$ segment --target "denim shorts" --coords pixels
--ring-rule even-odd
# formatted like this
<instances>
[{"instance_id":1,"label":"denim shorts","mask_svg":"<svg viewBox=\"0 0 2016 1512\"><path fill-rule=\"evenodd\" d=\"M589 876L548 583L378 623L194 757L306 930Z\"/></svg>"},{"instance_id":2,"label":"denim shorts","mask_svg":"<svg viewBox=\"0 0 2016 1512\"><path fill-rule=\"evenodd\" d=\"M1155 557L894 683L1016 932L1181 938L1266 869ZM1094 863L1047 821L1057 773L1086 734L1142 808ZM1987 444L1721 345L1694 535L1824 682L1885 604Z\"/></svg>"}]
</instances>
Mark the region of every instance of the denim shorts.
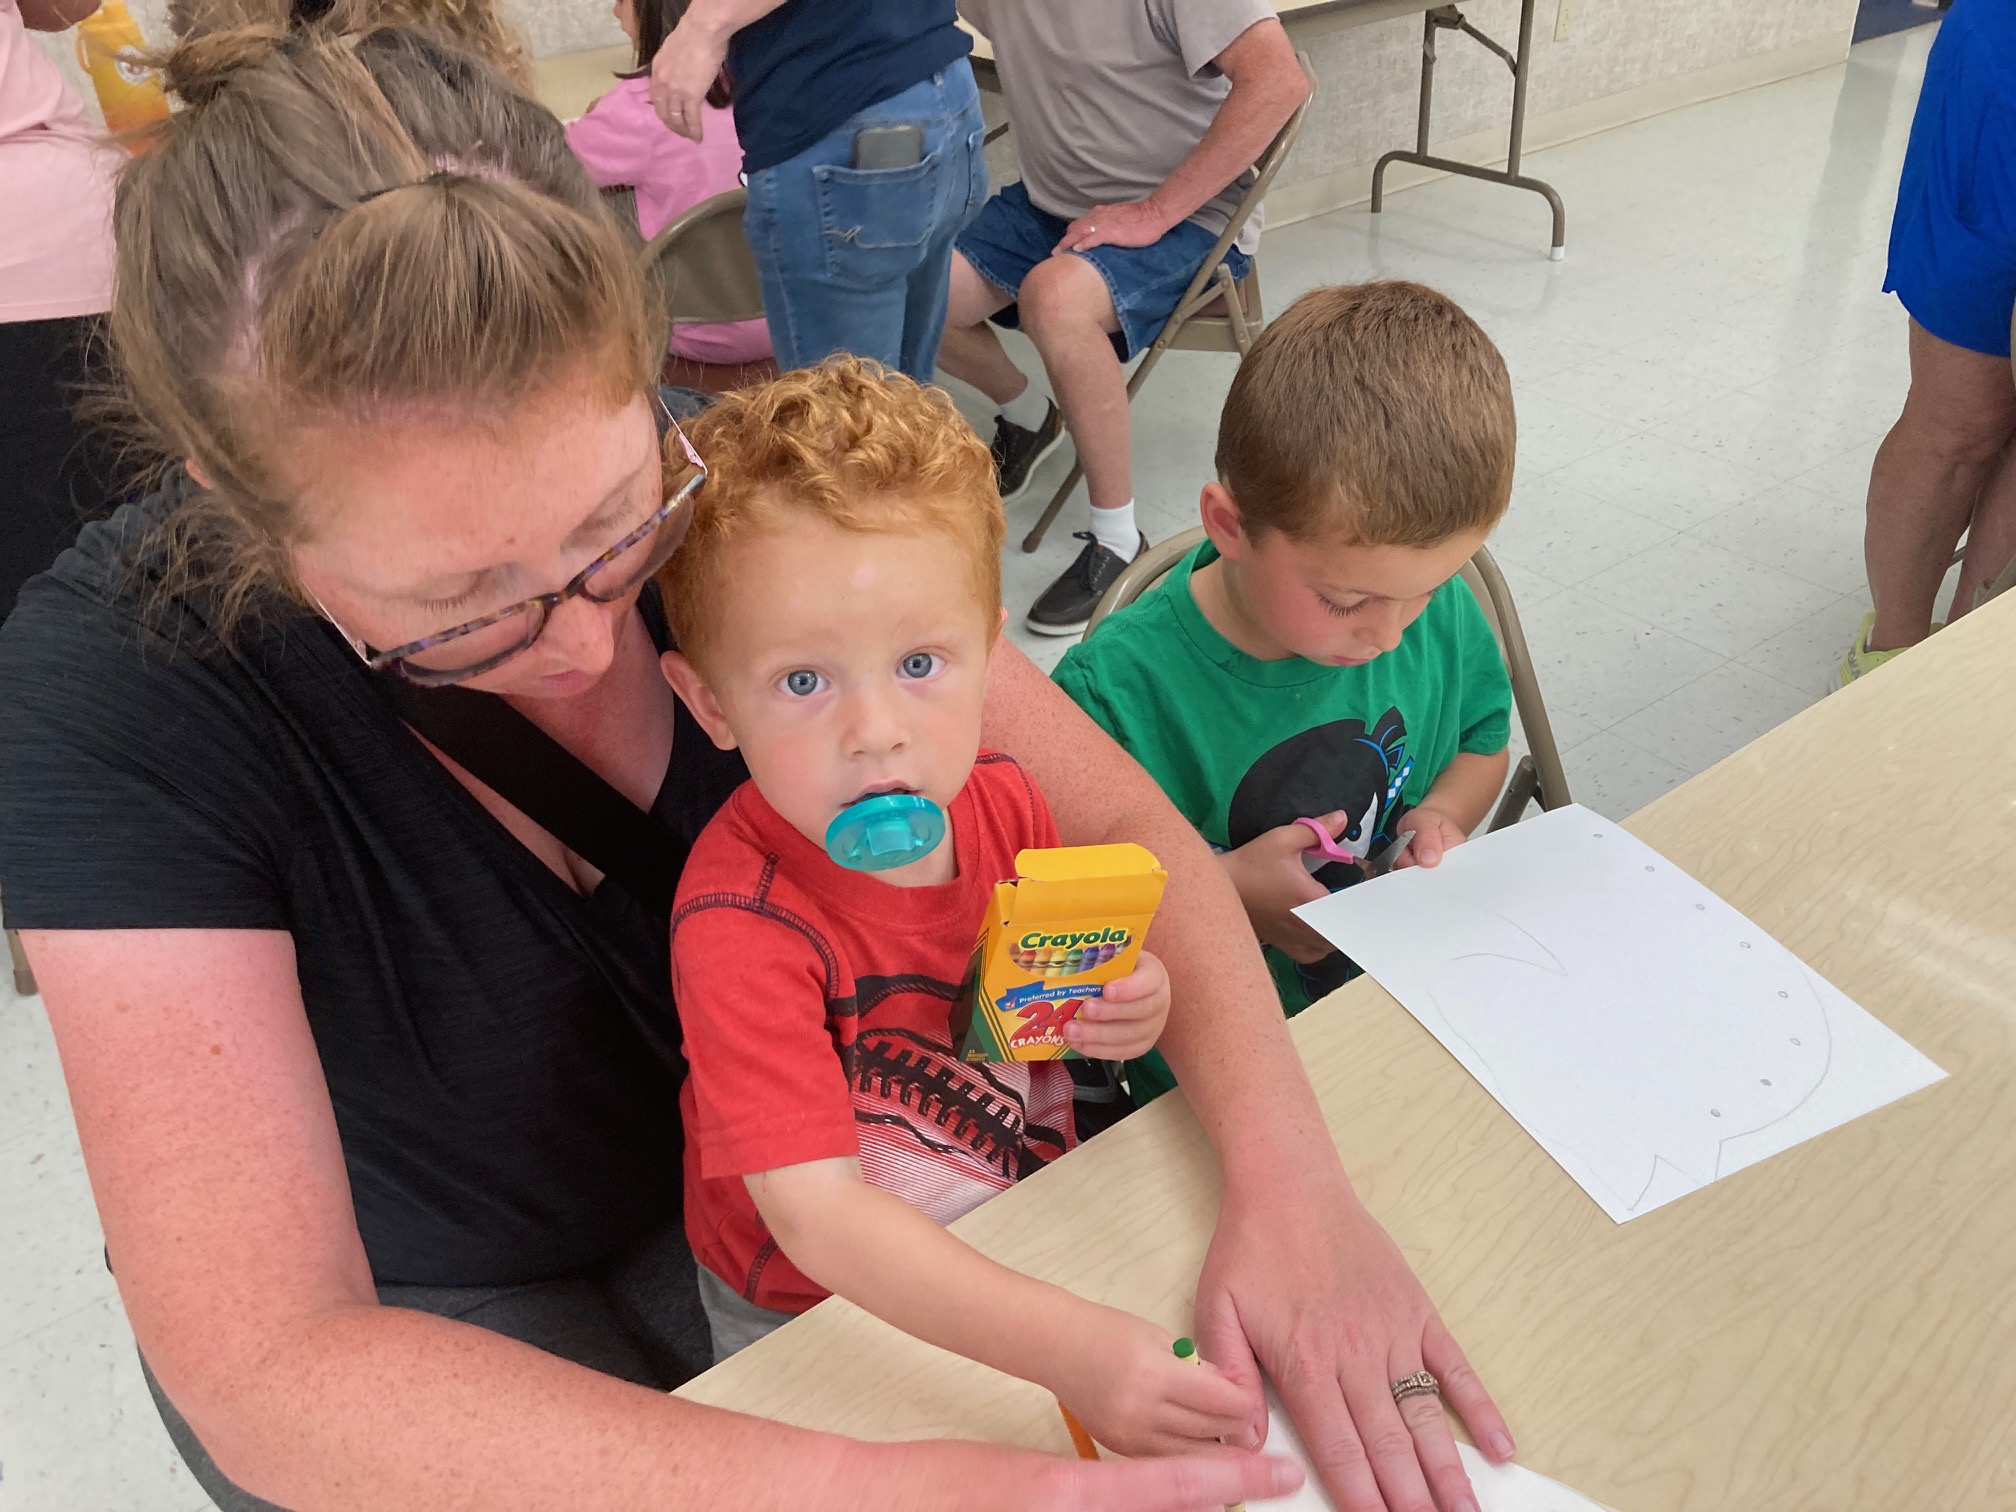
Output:
<instances>
[{"instance_id":1,"label":"denim shorts","mask_svg":"<svg viewBox=\"0 0 2016 1512\"><path fill-rule=\"evenodd\" d=\"M1892 226L1885 290L1894 291L1918 325L1948 343L1999 358L2010 354L2012 308L2016 308L2016 21L2009 13L2009 0L1959 0L1944 20L1929 55L1904 162Z\"/></svg>"},{"instance_id":2,"label":"denim shorts","mask_svg":"<svg viewBox=\"0 0 2016 1512\"><path fill-rule=\"evenodd\" d=\"M757 267L773 349L780 368L806 367L837 351L873 358L929 383L944 327L954 236L985 200L984 123L970 66L963 57L940 72L857 112L835 130L788 160L748 176L744 227ZM853 167L855 137L863 128L915 124L922 132L920 161L896 168Z\"/></svg>"},{"instance_id":3,"label":"denim shorts","mask_svg":"<svg viewBox=\"0 0 2016 1512\"><path fill-rule=\"evenodd\" d=\"M1217 234L1186 220L1151 245L1135 248L1106 245L1069 254L1090 262L1106 283L1122 328L1114 343L1123 362L1144 350L1156 339L1217 239ZM1013 296L1031 269L1048 259L1071 222L1033 206L1021 182L1010 183L990 198L956 238L955 249L990 283ZM1247 255L1234 248L1223 259L1235 278L1243 278L1251 264ZM1019 322L1013 303L992 317L997 324L1014 329Z\"/></svg>"}]
</instances>

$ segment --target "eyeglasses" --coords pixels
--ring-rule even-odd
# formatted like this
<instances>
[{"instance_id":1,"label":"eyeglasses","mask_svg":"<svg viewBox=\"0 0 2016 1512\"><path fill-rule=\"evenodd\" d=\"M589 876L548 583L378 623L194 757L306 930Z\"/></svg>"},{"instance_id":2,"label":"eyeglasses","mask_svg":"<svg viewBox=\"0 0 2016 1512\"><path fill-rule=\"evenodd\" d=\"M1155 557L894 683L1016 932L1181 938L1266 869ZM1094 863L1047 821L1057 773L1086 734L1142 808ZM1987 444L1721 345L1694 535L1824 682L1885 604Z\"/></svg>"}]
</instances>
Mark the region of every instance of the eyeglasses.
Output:
<instances>
[{"instance_id":1,"label":"eyeglasses","mask_svg":"<svg viewBox=\"0 0 2016 1512\"><path fill-rule=\"evenodd\" d=\"M577 596L602 604L619 600L657 572L679 547L692 520L691 500L708 475L704 463L655 390L652 396L695 474L641 524L592 561L559 590L538 595L476 619L384 651L374 651L340 625L316 599L316 607L372 671L395 671L402 679L423 687L445 686L483 675L528 649L541 634L553 610Z\"/></svg>"}]
</instances>

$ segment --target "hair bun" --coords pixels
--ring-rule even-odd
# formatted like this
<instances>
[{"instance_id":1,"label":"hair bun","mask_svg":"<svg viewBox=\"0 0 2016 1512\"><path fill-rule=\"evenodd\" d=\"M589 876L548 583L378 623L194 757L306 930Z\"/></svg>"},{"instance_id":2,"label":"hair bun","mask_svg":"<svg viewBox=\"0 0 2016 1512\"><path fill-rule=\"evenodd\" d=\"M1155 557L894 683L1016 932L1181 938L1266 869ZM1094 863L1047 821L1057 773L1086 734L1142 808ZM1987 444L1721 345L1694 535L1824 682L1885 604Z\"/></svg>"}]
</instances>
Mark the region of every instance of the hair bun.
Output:
<instances>
[{"instance_id":1,"label":"hair bun","mask_svg":"<svg viewBox=\"0 0 2016 1512\"><path fill-rule=\"evenodd\" d=\"M195 30L154 59L165 89L191 108L208 104L222 88L242 71L258 67L271 57L288 35L283 23L260 20L213 30Z\"/></svg>"}]
</instances>

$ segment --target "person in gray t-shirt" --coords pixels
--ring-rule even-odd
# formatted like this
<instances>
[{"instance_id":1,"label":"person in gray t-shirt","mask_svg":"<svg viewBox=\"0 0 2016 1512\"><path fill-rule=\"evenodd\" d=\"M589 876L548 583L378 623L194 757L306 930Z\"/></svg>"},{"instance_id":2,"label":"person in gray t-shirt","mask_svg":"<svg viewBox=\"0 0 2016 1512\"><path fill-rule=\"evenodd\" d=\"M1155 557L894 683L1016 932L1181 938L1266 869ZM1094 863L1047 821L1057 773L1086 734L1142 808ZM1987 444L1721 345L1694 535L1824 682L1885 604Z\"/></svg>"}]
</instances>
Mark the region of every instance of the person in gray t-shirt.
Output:
<instances>
[{"instance_id":1,"label":"person in gray t-shirt","mask_svg":"<svg viewBox=\"0 0 2016 1512\"><path fill-rule=\"evenodd\" d=\"M1134 522L1128 404L1121 364L1153 342L1251 183L1253 163L1307 95L1309 85L1269 0L959 0L960 12L991 41L1024 176L992 197L956 239L940 367L983 391L1001 407L993 447L1003 498L1016 497L1068 427L1085 470L1092 508L1084 550L1030 610L1026 623L1039 634L1077 635L1105 589L1145 543ZM987 322L1024 328L1042 357L1056 400L1050 403L1014 364ZM1256 212L1225 259L1235 277L1243 276L1261 224Z\"/></svg>"}]
</instances>

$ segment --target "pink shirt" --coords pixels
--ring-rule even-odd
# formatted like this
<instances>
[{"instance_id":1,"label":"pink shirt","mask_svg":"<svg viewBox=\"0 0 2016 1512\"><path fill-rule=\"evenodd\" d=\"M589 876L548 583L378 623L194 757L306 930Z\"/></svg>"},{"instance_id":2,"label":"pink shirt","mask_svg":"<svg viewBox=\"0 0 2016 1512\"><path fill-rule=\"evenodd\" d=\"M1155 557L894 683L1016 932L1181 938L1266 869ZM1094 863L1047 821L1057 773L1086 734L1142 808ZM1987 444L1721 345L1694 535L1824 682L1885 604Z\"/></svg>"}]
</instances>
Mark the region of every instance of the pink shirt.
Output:
<instances>
[{"instance_id":1,"label":"pink shirt","mask_svg":"<svg viewBox=\"0 0 2016 1512\"><path fill-rule=\"evenodd\" d=\"M111 221L113 183L122 155L104 146L82 103L28 32L16 0L0 0L0 206L4 206L4 232L0 232L0 322L63 318L102 312L111 306L113 268Z\"/></svg>"},{"instance_id":2,"label":"pink shirt","mask_svg":"<svg viewBox=\"0 0 2016 1512\"><path fill-rule=\"evenodd\" d=\"M599 186L634 186L640 230L647 241L682 212L708 198L740 186L741 153L731 111L702 105L703 140L697 144L666 128L648 102L649 78L623 79L566 129L569 145ZM765 321L676 327L669 343L674 352L695 361L722 364L750 362L773 355Z\"/></svg>"}]
</instances>

